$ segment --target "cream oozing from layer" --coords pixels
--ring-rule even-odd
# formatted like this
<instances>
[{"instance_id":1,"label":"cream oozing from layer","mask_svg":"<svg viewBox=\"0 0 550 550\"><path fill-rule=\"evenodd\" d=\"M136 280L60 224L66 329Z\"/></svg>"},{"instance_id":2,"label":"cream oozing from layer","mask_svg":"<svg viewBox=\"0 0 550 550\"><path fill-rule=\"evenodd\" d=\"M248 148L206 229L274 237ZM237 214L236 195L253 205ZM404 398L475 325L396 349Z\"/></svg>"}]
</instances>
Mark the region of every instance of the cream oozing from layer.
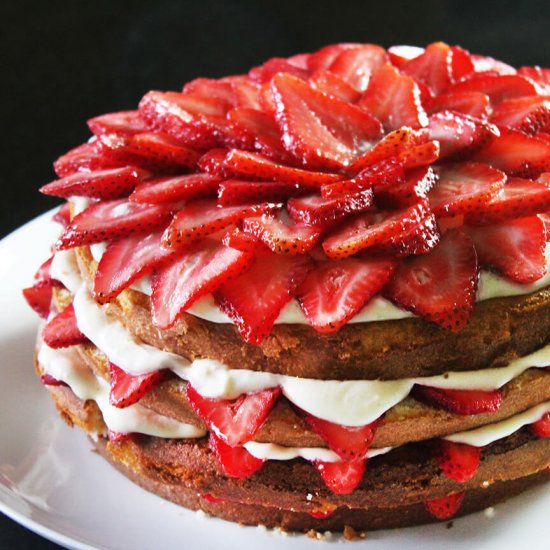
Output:
<instances>
[{"instance_id":1,"label":"cream oozing from layer","mask_svg":"<svg viewBox=\"0 0 550 550\"><path fill-rule=\"evenodd\" d=\"M479 279L476 301L482 301L494 298L528 294L550 285L550 243L546 243L545 253L547 268L547 272L545 276L531 284L519 284L508 280L492 272L482 270ZM398 307L388 300L380 296L376 296L355 316L348 323L360 323L393 320L414 317L413 314ZM198 300L187 309L188 313L205 320L215 323L233 323L232 319L218 308L212 295L206 295ZM309 324L297 301L292 299L280 312L275 324ZM130 287L147 295L151 295L150 276L144 276ZM104 242L90 246L93 258L98 262L101 258L105 249Z\"/></svg>"},{"instance_id":2,"label":"cream oozing from layer","mask_svg":"<svg viewBox=\"0 0 550 550\"><path fill-rule=\"evenodd\" d=\"M110 430L122 433L138 433L165 438L182 439L203 437L206 432L199 428L156 413L148 408L135 404L122 409L109 404L109 383L94 375L78 356L78 352L71 348L55 350L42 343L38 355L38 361L45 373L49 374L58 380L65 382L77 397L83 400L92 400L96 402L102 414L105 423Z\"/></svg>"},{"instance_id":3,"label":"cream oozing from layer","mask_svg":"<svg viewBox=\"0 0 550 550\"><path fill-rule=\"evenodd\" d=\"M373 380L317 380L243 369L231 369L216 360L208 359L197 359L191 362L176 354L161 350L138 340L116 319L107 315L104 307L94 301L85 286L81 285L75 294L73 304L79 329L115 364L131 375L138 375L162 369L169 369L182 379L188 380L201 395L210 398L234 399L242 394L280 386L287 399L300 408L321 419L348 426L362 426L372 422L407 396L415 383L445 389L469 389L492 390L499 388L529 368L550 366L550 345L512 362L507 367L461 372L451 372L435 376L385 381Z\"/></svg>"}]
</instances>

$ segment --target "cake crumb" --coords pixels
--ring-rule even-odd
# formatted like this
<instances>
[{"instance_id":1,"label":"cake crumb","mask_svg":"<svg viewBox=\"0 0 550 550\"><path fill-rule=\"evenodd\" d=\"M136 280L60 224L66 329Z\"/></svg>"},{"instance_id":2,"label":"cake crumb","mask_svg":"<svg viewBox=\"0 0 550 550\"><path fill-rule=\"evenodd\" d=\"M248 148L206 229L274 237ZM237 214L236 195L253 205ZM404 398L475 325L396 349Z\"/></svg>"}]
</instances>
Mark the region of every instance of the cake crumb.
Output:
<instances>
[{"instance_id":1,"label":"cake crumb","mask_svg":"<svg viewBox=\"0 0 550 550\"><path fill-rule=\"evenodd\" d=\"M281 527L276 527L274 530L276 533L284 537L287 537L288 535L288 531L285 529Z\"/></svg>"},{"instance_id":2,"label":"cake crumb","mask_svg":"<svg viewBox=\"0 0 550 550\"><path fill-rule=\"evenodd\" d=\"M482 482L481 487L484 488L488 488L490 486L490 482L487 480L486 480Z\"/></svg>"},{"instance_id":3,"label":"cake crumb","mask_svg":"<svg viewBox=\"0 0 550 550\"><path fill-rule=\"evenodd\" d=\"M366 536L366 532L357 532L353 527L349 526L345 526L343 532L343 536L345 540L351 541L361 539L365 539L367 535Z\"/></svg>"},{"instance_id":4,"label":"cake crumb","mask_svg":"<svg viewBox=\"0 0 550 550\"><path fill-rule=\"evenodd\" d=\"M332 536L332 532L328 531L326 531L323 533L317 531L313 529L310 529L310 530L306 532L306 536L311 539L320 540L324 541L325 540L330 539Z\"/></svg>"},{"instance_id":5,"label":"cake crumb","mask_svg":"<svg viewBox=\"0 0 550 550\"><path fill-rule=\"evenodd\" d=\"M257 527L258 530L263 531L267 531L267 527L263 524L258 524Z\"/></svg>"},{"instance_id":6,"label":"cake crumb","mask_svg":"<svg viewBox=\"0 0 550 550\"><path fill-rule=\"evenodd\" d=\"M196 513L199 517L204 518L208 517L208 514L203 511L202 509L198 509L197 511L196 509Z\"/></svg>"},{"instance_id":7,"label":"cake crumb","mask_svg":"<svg viewBox=\"0 0 550 550\"><path fill-rule=\"evenodd\" d=\"M489 507L484 510L484 514L486 518L491 519L495 517L496 512L494 507Z\"/></svg>"},{"instance_id":8,"label":"cake crumb","mask_svg":"<svg viewBox=\"0 0 550 550\"><path fill-rule=\"evenodd\" d=\"M446 526L447 529L451 529L454 525L454 523L455 522L451 521L447 523Z\"/></svg>"},{"instance_id":9,"label":"cake crumb","mask_svg":"<svg viewBox=\"0 0 550 550\"><path fill-rule=\"evenodd\" d=\"M306 496L306 500L309 501L311 501L313 499L313 495L310 493L309 492Z\"/></svg>"}]
</instances>

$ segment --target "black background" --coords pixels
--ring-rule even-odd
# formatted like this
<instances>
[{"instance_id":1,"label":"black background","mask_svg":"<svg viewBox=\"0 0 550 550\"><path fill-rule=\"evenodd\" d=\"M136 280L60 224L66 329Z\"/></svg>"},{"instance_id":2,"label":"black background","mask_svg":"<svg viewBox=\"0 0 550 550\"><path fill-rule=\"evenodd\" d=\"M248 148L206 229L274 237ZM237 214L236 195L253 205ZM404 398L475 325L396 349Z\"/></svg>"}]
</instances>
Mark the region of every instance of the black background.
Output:
<instances>
[{"instance_id":1,"label":"black background","mask_svg":"<svg viewBox=\"0 0 550 550\"><path fill-rule=\"evenodd\" d=\"M54 178L51 163L56 157L90 137L84 120L101 113L133 108L148 89L180 89L183 82L198 76L216 77L243 72L271 56L284 56L313 50L325 44L344 41L424 45L436 39L460 45L476 53L494 56L513 65L550 65L550 1L532 0L499 2L455 0L377 1L360 0L318 1L285 0L155 1L4 1L0 7L0 160L0 237L56 204L56 200L41 196L35 189ZM0 515L0 549L58 548Z\"/></svg>"}]
</instances>

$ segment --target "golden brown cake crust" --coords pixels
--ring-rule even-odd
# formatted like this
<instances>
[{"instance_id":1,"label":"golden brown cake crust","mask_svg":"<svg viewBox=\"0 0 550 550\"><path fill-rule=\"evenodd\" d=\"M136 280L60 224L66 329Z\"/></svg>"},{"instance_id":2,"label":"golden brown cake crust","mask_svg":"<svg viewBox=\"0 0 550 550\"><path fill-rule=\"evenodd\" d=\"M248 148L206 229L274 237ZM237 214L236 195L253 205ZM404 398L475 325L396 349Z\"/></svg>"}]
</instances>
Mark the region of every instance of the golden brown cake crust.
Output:
<instances>
[{"instance_id":1,"label":"golden brown cake crust","mask_svg":"<svg viewBox=\"0 0 550 550\"><path fill-rule=\"evenodd\" d=\"M327 379L395 379L436 375L449 371L463 371L503 366L512 360L532 352L550 342L550 289L547 287L531 294L490 300L477 303L468 326L460 332L451 332L417 318L346 325L336 333L320 334L307 325L275 325L269 337L259 346L245 344L234 325L213 323L185 313L170 330L162 331L153 326L151 319L150 300L146 295L132 290L126 290L109 306L109 312L116 317L136 336L155 347L174 352L189 358L208 358L217 360L232 368L271 372L306 378ZM91 284L96 265L87 248L79 248L77 254L81 270Z\"/></svg>"}]
</instances>

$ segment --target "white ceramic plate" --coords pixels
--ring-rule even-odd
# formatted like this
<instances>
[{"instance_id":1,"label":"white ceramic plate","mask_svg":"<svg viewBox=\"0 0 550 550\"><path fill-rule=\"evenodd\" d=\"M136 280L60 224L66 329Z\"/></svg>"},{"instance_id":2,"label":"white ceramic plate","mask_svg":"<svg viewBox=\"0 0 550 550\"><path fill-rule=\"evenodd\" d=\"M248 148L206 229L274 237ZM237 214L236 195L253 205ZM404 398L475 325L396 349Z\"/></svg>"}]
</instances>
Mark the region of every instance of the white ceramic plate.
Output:
<instances>
[{"instance_id":1,"label":"white ceramic plate","mask_svg":"<svg viewBox=\"0 0 550 550\"><path fill-rule=\"evenodd\" d=\"M30 222L0 242L0 510L20 523L45 537L69 548L147 549L189 548L207 550L224 547L242 550L270 550L284 546L289 550L317 549L320 543L301 536L289 536L282 540L282 534L250 527L243 527L182 509L138 488L91 451L87 437L77 429L71 430L58 417L51 402L33 372L33 349L37 319L21 297L21 288L30 284L35 270L49 255L49 248L58 232L58 226L50 221L51 212ZM443 524L368 534L368 539L358 544L376 550L431 549L516 549L521 545L529 546L529 550L548 549L550 542L550 491L544 485L497 507L494 515L481 513L454 521L451 530ZM341 542L340 538L334 537L329 542Z\"/></svg>"}]
</instances>

